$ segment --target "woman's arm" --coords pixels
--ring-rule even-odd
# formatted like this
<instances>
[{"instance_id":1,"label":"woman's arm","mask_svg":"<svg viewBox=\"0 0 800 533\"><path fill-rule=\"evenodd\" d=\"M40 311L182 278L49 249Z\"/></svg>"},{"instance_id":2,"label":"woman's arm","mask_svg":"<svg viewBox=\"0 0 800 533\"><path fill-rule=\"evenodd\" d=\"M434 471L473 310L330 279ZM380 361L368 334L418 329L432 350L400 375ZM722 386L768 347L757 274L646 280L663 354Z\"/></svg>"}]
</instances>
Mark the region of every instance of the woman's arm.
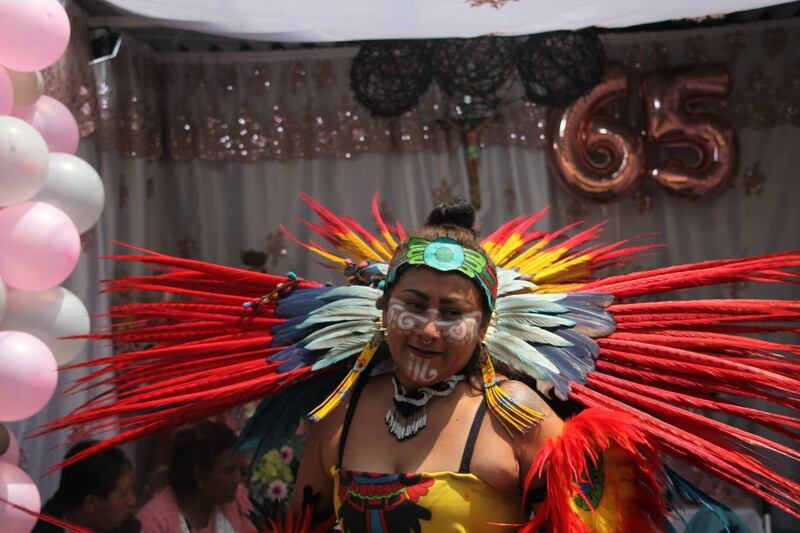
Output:
<instances>
[{"instance_id":1,"label":"woman's arm","mask_svg":"<svg viewBox=\"0 0 800 533\"><path fill-rule=\"evenodd\" d=\"M512 380L499 383L501 388L516 402L542 414L544 417L537 427L525 434L514 439L513 444L514 451L519 468L519 487L523 488L531 465L536 454L544 443L549 439L560 434L564 425L563 421L540 396L537 392L524 383ZM544 487L546 479L542 476L532 482L530 488L535 490ZM540 501L532 501L532 510L536 510Z\"/></svg>"}]
</instances>

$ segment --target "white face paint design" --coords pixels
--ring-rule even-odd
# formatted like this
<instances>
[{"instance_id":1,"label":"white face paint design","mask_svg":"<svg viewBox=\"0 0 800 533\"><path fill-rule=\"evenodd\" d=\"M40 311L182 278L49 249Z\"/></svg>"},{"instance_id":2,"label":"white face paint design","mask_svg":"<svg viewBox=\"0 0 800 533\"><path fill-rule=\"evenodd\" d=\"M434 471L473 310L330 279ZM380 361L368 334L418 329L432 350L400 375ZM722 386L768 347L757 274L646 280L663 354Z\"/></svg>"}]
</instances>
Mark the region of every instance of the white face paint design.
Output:
<instances>
[{"instance_id":1,"label":"white face paint design","mask_svg":"<svg viewBox=\"0 0 800 533\"><path fill-rule=\"evenodd\" d=\"M439 374L438 370L434 368L430 368L430 360L421 358L414 356L410 356L408 359L407 370L408 374L416 381L426 382L431 381L436 381Z\"/></svg>"},{"instance_id":2,"label":"white face paint design","mask_svg":"<svg viewBox=\"0 0 800 533\"><path fill-rule=\"evenodd\" d=\"M482 315L480 311L476 311L460 314L457 318L449 319L443 319L439 310L435 308L416 309L399 299L390 298L387 312L387 327L395 329L406 335L411 335L424 329L429 323L433 323L443 340L448 343L459 345L473 343L476 339L478 332L480 319Z\"/></svg>"}]
</instances>

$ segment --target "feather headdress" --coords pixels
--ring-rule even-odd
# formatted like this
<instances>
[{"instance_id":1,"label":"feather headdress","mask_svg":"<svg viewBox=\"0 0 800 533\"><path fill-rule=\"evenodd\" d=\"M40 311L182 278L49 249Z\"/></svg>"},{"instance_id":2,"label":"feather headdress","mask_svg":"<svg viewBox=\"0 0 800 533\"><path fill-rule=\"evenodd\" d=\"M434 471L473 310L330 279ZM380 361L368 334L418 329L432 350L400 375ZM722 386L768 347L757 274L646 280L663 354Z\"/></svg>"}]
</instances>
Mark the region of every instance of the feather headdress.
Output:
<instances>
[{"instance_id":1,"label":"feather headdress","mask_svg":"<svg viewBox=\"0 0 800 533\"><path fill-rule=\"evenodd\" d=\"M621 412L655 448L752 493L800 518L800 484L777 470L765 457L770 453L800 462L798 450L716 419L713 414L733 415L800 442L798 417L745 406L752 398L795 412L800 408L800 346L761 338L766 333L799 331L800 301L740 299L636 301L630 299L694 287L736 282L797 283L800 253L788 252L749 258L710 261L601 277L602 268L626 263L654 246L621 242L598 245L602 224L571 234L574 225L550 232L532 229L545 212L513 218L484 239L481 246L497 266L498 294L485 346L495 360L536 380L540 392L594 407ZM42 432L77 426L87 434L110 429L117 433L85 454L155 433L255 399L264 399L244 438L268 446L287 436L297 418L325 399L365 352L379 315L373 303L381 292L377 287L399 242L407 240L401 224L383 221L375 196L372 208L380 235L373 235L350 217L334 215L317 201L303 196L322 223L305 223L331 246L293 240L328 260L351 284L336 288L297 278L262 274L139 250L111 259L146 263L158 270L153 274L108 281L107 291L160 291L178 297L168 302L119 305L110 309L116 324L90 337L122 343L147 343L152 347L77 364L96 369L72 388L102 385L106 390L65 417L49 422Z\"/></svg>"}]
</instances>

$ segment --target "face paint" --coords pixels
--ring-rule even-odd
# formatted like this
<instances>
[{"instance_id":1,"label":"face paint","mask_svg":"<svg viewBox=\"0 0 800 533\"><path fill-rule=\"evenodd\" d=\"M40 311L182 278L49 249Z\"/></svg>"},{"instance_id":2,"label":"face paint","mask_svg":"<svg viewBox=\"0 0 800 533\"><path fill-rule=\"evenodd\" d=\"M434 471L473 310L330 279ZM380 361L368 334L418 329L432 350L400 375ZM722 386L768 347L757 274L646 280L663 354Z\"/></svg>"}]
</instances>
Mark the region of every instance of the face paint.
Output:
<instances>
[{"instance_id":1,"label":"face paint","mask_svg":"<svg viewBox=\"0 0 800 533\"><path fill-rule=\"evenodd\" d=\"M415 381L434 381L438 378L439 372L434 368L430 368L430 362L429 360L413 356L408 357L407 371L409 375L412 376Z\"/></svg>"},{"instance_id":2,"label":"face paint","mask_svg":"<svg viewBox=\"0 0 800 533\"><path fill-rule=\"evenodd\" d=\"M436 329L446 342L453 344L466 344L474 342L477 335L479 322L482 315L480 311L464 313L453 319L442 319L440 311L434 307L423 310L410 309L408 304L396 298L391 298L387 311L387 327L396 329L406 335L410 335L425 328L429 323L433 323Z\"/></svg>"},{"instance_id":3,"label":"face paint","mask_svg":"<svg viewBox=\"0 0 800 533\"><path fill-rule=\"evenodd\" d=\"M387 312L387 328L393 328L401 332L406 335L412 334L416 329L425 324L427 320L424 316L420 316L408 310L403 302L391 298Z\"/></svg>"}]
</instances>

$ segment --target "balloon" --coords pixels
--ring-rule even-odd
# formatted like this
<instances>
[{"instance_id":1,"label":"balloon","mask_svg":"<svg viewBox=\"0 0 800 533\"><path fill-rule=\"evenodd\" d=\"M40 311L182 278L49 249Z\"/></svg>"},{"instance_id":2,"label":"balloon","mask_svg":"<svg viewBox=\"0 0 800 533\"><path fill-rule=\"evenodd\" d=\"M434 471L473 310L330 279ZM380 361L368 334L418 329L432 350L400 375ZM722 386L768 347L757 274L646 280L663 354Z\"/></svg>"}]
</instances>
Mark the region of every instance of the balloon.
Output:
<instances>
[{"instance_id":1,"label":"balloon","mask_svg":"<svg viewBox=\"0 0 800 533\"><path fill-rule=\"evenodd\" d=\"M77 150L80 137L79 128L75 118L66 106L54 98L45 95L39 98L34 105L27 107L15 107L12 111L13 115L33 125L45 140L50 152L60 152L74 154Z\"/></svg>"},{"instance_id":2,"label":"balloon","mask_svg":"<svg viewBox=\"0 0 800 533\"><path fill-rule=\"evenodd\" d=\"M560 183L571 193L595 201L604 202L618 199L632 190L645 171L646 160L645 143L641 136L630 127L611 117L597 114L600 109L612 101L624 97L628 89L628 76L619 65L609 65L603 81L588 94L564 110L555 110L548 119L546 152L550 168Z\"/></svg>"},{"instance_id":3,"label":"balloon","mask_svg":"<svg viewBox=\"0 0 800 533\"><path fill-rule=\"evenodd\" d=\"M25 419L40 411L48 402L54 393L57 382L57 364L52 354L43 341L28 333L17 331L0 331L0 421L13 421Z\"/></svg>"},{"instance_id":4,"label":"balloon","mask_svg":"<svg viewBox=\"0 0 800 533\"><path fill-rule=\"evenodd\" d=\"M48 170L49 155L47 145L42 137L32 126L17 118L8 116L0 116L0 207L15 204L26 201L33 197L44 185Z\"/></svg>"},{"instance_id":5,"label":"balloon","mask_svg":"<svg viewBox=\"0 0 800 533\"><path fill-rule=\"evenodd\" d=\"M41 501L39 492L36 486L28 475L18 467L8 462L0 462L0 498L37 513L41 511ZM29 533L34 526L37 518L12 507L5 503L0 501L0 521L3 533Z\"/></svg>"},{"instance_id":6,"label":"balloon","mask_svg":"<svg viewBox=\"0 0 800 533\"><path fill-rule=\"evenodd\" d=\"M23 72L7 69L6 70L13 87L13 105L16 107L24 107L33 106L42 95L44 90L44 82L41 73L37 71L33 72Z\"/></svg>"},{"instance_id":7,"label":"balloon","mask_svg":"<svg viewBox=\"0 0 800 533\"><path fill-rule=\"evenodd\" d=\"M689 103L701 99L721 98L728 94L732 81L726 66L720 65L709 65L651 73L643 80L643 93L646 105L648 132L652 142L666 148L690 149L695 155L696 162L688 162L674 157L650 169L650 174L658 183L669 191L681 195L704 199L727 189L734 177L738 153L735 130L726 122L713 114L695 112L689 109Z\"/></svg>"},{"instance_id":8,"label":"balloon","mask_svg":"<svg viewBox=\"0 0 800 533\"><path fill-rule=\"evenodd\" d=\"M0 330L10 330L23 331L35 336L47 345L59 366L66 364L76 357L86 344L86 339L64 339L60 337L87 335L90 331L90 320L87 310L79 298L65 288L56 287L42 291L25 291L10 289L7 295L7 309L5 318L0 324Z\"/></svg>"},{"instance_id":9,"label":"balloon","mask_svg":"<svg viewBox=\"0 0 800 533\"><path fill-rule=\"evenodd\" d=\"M75 226L66 214L57 208L42 202L26 202L0 210L0 275L8 286L24 290L42 290L54 287L64 281L74 269L80 254L80 237Z\"/></svg>"},{"instance_id":10,"label":"balloon","mask_svg":"<svg viewBox=\"0 0 800 533\"><path fill-rule=\"evenodd\" d=\"M0 460L14 465L18 465L20 457L20 450L18 442L12 431L6 426L0 423Z\"/></svg>"},{"instance_id":11,"label":"balloon","mask_svg":"<svg viewBox=\"0 0 800 533\"><path fill-rule=\"evenodd\" d=\"M69 42L70 32L69 18L58 0L0 0L0 64L19 71L35 71L49 66L56 62L66 49Z\"/></svg>"},{"instance_id":12,"label":"balloon","mask_svg":"<svg viewBox=\"0 0 800 533\"><path fill-rule=\"evenodd\" d=\"M0 115L5 115L9 113L14 102L14 91L12 82L7 72L4 68L0 67Z\"/></svg>"},{"instance_id":13,"label":"balloon","mask_svg":"<svg viewBox=\"0 0 800 533\"><path fill-rule=\"evenodd\" d=\"M87 231L96 223L102 212L105 201L105 192L101 178L92 166L80 158L69 154L51 153L49 163L49 171L44 186L32 200L51 204L65 212L72 220L80 233Z\"/></svg>"},{"instance_id":14,"label":"balloon","mask_svg":"<svg viewBox=\"0 0 800 533\"><path fill-rule=\"evenodd\" d=\"M5 284L0 276L0 323L4 318L6 307L6 291Z\"/></svg>"}]
</instances>

